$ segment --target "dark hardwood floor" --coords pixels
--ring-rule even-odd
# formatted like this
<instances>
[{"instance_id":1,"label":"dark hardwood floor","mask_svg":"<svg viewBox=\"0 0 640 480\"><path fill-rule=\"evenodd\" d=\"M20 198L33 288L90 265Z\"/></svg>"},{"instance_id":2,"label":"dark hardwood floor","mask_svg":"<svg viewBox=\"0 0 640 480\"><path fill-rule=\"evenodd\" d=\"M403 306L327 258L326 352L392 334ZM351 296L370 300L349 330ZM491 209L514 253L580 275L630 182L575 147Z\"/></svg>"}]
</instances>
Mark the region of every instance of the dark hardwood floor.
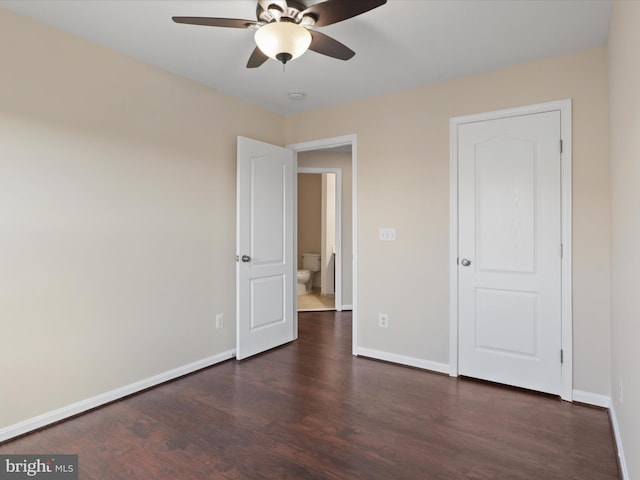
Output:
<instances>
[{"instance_id":1,"label":"dark hardwood floor","mask_svg":"<svg viewBox=\"0 0 640 480\"><path fill-rule=\"evenodd\" d=\"M349 312L301 313L298 341L242 362L232 360L122 400L48 428L0 445L0 453L79 453L80 480L245 479L481 479L590 480L619 478L607 411L565 402L553 397L461 379L351 356L351 317Z\"/></svg>"}]
</instances>

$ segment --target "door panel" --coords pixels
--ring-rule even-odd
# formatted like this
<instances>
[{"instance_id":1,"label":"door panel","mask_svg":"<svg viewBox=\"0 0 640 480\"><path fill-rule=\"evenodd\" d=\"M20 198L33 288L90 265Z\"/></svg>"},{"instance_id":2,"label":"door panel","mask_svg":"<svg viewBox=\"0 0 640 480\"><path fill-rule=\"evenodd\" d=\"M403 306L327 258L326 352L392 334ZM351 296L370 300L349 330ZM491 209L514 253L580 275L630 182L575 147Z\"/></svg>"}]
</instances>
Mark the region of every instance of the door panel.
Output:
<instances>
[{"instance_id":1,"label":"door panel","mask_svg":"<svg viewBox=\"0 0 640 480\"><path fill-rule=\"evenodd\" d=\"M535 356L537 351L539 338L536 326L536 305L538 294L533 292L527 292L503 290L492 290L477 288L476 293L476 348L489 353L508 353L516 355Z\"/></svg>"},{"instance_id":2,"label":"door panel","mask_svg":"<svg viewBox=\"0 0 640 480\"><path fill-rule=\"evenodd\" d=\"M254 266L280 265L284 263L285 255L284 249L287 240L284 221L285 213L285 197L288 165L277 157L271 157L267 154L262 155L258 154L250 159L251 164L250 183L251 192L250 197L250 217L251 251Z\"/></svg>"},{"instance_id":3,"label":"door panel","mask_svg":"<svg viewBox=\"0 0 640 480\"><path fill-rule=\"evenodd\" d=\"M274 326L280 323L286 322L284 300L289 298L285 291L286 283L284 275L273 275L266 277L259 277L250 279L250 303L253 307L260 306L260 309L252 308L250 312L250 323L249 332L252 333L259 329Z\"/></svg>"},{"instance_id":4,"label":"door panel","mask_svg":"<svg viewBox=\"0 0 640 480\"><path fill-rule=\"evenodd\" d=\"M288 342L295 339L294 297L293 218L294 164L294 151L238 136L237 184L237 287L236 358L242 359Z\"/></svg>"},{"instance_id":5,"label":"door panel","mask_svg":"<svg viewBox=\"0 0 640 480\"><path fill-rule=\"evenodd\" d=\"M459 372L464 375L551 393L561 393L561 229L560 112L549 112L459 125L458 133L459 171L459 257L471 263L459 266Z\"/></svg>"},{"instance_id":6,"label":"door panel","mask_svg":"<svg viewBox=\"0 0 640 480\"><path fill-rule=\"evenodd\" d=\"M499 271L532 272L534 267L535 237L535 147L534 142L511 138L496 138L476 146L476 205L478 230L477 234L476 257L481 271Z\"/></svg>"}]
</instances>

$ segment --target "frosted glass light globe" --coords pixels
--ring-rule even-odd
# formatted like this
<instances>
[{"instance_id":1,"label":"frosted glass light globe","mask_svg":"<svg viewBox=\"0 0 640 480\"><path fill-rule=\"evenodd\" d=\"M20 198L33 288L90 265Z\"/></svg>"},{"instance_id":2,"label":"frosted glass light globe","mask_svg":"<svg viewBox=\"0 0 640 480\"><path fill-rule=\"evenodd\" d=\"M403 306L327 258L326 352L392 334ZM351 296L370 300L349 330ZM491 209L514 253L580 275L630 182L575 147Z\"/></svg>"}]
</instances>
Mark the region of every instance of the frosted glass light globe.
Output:
<instances>
[{"instance_id":1,"label":"frosted glass light globe","mask_svg":"<svg viewBox=\"0 0 640 480\"><path fill-rule=\"evenodd\" d=\"M259 49L267 56L285 63L300 56L309 48L312 38L310 32L305 28L295 23L291 22L282 21L280 22L273 22L260 27L255 34L255 42Z\"/></svg>"}]
</instances>

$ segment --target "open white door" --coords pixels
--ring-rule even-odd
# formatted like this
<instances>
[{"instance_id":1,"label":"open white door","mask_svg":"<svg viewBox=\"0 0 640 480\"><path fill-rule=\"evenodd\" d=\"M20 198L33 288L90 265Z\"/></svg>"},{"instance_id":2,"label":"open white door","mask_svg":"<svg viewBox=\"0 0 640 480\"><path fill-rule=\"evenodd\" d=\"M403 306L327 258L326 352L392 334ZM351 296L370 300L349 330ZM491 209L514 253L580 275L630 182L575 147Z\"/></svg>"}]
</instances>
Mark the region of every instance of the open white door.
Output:
<instances>
[{"instance_id":1,"label":"open white door","mask_svg":"<svg viewBox=\"0 0 640 480\"><path fill-rule=\"evenodd\" d=\"M237 301L236 344L236 359L243 359L293 340L297 336L294 314L294 232L293 217L295 156L292 150L238 136L237 145L237 238L236 297Z\"/></svg>"}]
</instances>

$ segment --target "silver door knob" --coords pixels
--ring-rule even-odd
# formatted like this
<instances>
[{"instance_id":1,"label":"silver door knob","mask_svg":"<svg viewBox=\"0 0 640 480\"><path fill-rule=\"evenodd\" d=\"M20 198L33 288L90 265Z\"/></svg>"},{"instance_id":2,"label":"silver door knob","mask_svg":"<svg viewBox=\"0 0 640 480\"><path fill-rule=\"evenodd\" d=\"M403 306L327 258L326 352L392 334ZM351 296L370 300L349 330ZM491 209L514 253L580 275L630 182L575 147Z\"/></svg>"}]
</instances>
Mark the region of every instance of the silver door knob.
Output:
<instances>
[{"instance_id":1,"label":"silver door knob","mask_svg":"<svg viewBox=\"0 0 640 480\"><path fill-rule=\"evenodd\" d=\"M246 262L250 262L251 259L250 256L246 255L242 255L241 260L246 263Z\"/></svg>"},{"instance_id":2,"label":"silver door knob","mask_svg":"<svg viewBox=\"0 0 640 480\"><path fill-rule=\"evenodd\" d=\"M471 261L469 259L465 258L464 257L461 261L462 266L468 267L471 263Z\"/></svg>"}]
</instances>

